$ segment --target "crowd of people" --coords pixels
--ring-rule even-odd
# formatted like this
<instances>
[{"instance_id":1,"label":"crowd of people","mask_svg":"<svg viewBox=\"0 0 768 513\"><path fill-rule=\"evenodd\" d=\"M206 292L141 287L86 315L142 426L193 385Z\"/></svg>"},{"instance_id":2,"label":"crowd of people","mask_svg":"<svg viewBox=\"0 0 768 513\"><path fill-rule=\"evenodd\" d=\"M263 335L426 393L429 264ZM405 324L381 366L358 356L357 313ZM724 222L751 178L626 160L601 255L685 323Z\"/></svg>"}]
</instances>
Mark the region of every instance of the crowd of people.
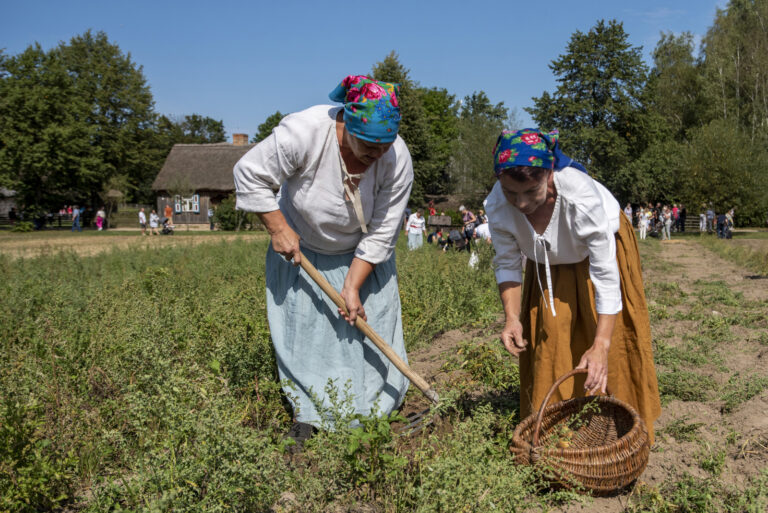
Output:
<instances>
[{"instance_id":1,"label":"crowd of people","mask_svg":"<svg viewBox=\"0 0 768 513\"><path fill-rule=\"evenodd\" d=\"M671 234L676 232L681 233L686 232L686 222L688 215L686 206L682 204L663 205L658 201L655 206L651 203L634 208L629 202L623 210L628 219L633 222L638 231L640 240L644 240L648 236L657 237L663 240L671 240ZM710 206L702 209L699 215L698 231L717 234L718 238L731 239L734 225L734 208L724 213L716 214L714 209Z\"/></svg>"},{"instance_id":2,"label":"crowd of people","mask_svg":"<svg viewBox=\"0 0 768 513\"><path fill-rule=\"evenodd\" d=\"M442 219L430 223L428 219L434 219L437 214L433 201L429 201L428 208L429 218L425 218L423 208L419 208L413 214L410 208L406 208L403 217L403 228L407 235L409 251L422 247L425 239L428 244L434 244L443 251L454 249L458 250L471 249L479 240L491 244L491 238L487 216L483 209L478 209L476 214L462 205L459 209L461 220L461 225L448 225L441 223ZM441 219L445 216L445 212L440 212Z\"/></svg>"}]
</instances>

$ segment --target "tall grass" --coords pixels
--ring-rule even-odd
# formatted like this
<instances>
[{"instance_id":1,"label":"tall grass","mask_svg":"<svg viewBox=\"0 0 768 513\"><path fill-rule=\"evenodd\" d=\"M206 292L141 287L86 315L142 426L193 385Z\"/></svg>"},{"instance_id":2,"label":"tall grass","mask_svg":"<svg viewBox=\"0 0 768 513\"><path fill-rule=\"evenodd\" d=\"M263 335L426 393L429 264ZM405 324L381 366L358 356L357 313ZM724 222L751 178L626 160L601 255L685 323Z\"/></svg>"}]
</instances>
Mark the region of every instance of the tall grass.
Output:
<instances>
[{"instance_id":1,"label":"tall grass","mask_svg":"<svg viewBox=\"0 0 768 513\"><path fill-rule=\"evenodd\" d=\"M697 240L700 244L714 252L723 258L742 266L753 272L764 276L768 276L768 246L762 251L736 244L730 240L724 240L706 237Z\"/></svg>"},{"instance_id":2,"label":"tall grass","mask_svg":"<svg viewBox=\"0 0 768 513\"><path fill-rule=\"evenodd\" d=\"M266 241L239 240L227 243L132 251L118 251L86 258L67 253L15 261L0 255L0 338L0 511L36 511L70 507L91 511L136 510L261 511L269 509L285 490L297 490L311 478L319 479L310 463L286 466L283 437L291 419L280 390L265 312L264 267ZM482 326L494 321L500 309L489 263L490 251L484 248L479 270L469 269L467 253L442 253L429 246L414 252L405 251L398 245L398 265L406 341L409 348L425 345L441 331L471 324ZM363 498L385 503L374 494L350 489L347 483L323 481L307 499L319 509L330 503ZM435 493L445 483L417 478L412 468L392 467L398 479L413 482L396 503L414 509L421 493ZM493 494L521 494L534 484L524 476L498 479ZM322 449L323 465L343 467L351 465L343 444ZM427 465L437 460L439 451L421 458ZM526 487L509 488L509 484L524 481Z\"/></svg>"}]
</instances>

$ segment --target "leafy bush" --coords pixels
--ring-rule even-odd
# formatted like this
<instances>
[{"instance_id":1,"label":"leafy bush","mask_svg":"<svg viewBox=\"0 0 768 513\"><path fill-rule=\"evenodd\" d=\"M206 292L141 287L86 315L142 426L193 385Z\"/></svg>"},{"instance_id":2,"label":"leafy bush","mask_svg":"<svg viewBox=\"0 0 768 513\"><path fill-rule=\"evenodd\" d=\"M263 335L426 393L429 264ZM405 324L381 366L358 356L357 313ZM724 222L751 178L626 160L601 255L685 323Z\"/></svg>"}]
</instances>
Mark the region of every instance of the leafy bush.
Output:
<instances>
[{"instance_id":1,"label":"leafy bush","mask_svg":"<svg viewBox=\"0 0 768 513\"><path fill-rule=\"evenodd\" d=\"M247 229L251 230L261 226L258 216L254 213L243 212L235 208L236 202L236 196L233 194L219 204L214 213L214 221L220 230L228 231L243 230Z\"/></svg>"},{"instance_id":2,"label":"leafy bush","mask_svg":"<svg viewBox=\"0 0 768 513\"><path fill-rule=\"evenodd\" d=\"M11 232L19 233L23 233L32 232L34 229L33 224L30 222L22 221L15 224L11 230Z\"/></svg>"},{"instance_id":3,"label":"leafy bush","mask_svg":"<svg viewBox=\"0 0 768 513\"><path fill-rule=\"evenodd\" d=\"M466 372L474 379L493 389L502 389L519 388L520 383L519 367L500 342L490 343L478 343L466 342L461 344L455 355L443 366L447 370L461 369Z\"/></svg>"},{"instance_id":4,"label":"leafy bush","mask_svg":"<svg viewBox=\"0 0 768 513\"><path fill-rule=\"evenodd\" d=\"M44 428L45 420L40 407L34 403L23 404L8 397L0 407L0 511L34 512L54 509L71 498L77 483L75 470L78 461L71 451L65 452L51 439L46 437Z\"/></svg>"}]
</instances>

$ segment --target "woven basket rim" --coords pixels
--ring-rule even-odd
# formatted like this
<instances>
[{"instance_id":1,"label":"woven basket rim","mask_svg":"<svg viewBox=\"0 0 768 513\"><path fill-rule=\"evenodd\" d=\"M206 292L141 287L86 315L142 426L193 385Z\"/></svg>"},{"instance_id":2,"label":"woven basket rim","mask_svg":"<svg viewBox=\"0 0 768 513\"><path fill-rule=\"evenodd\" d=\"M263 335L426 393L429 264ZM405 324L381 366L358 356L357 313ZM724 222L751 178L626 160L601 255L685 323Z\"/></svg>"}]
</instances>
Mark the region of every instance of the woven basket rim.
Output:
<instances>
[{"instance_id":1,"label":"woven basket rim","mask_svg":"<svg viewBox=\"0 0 768 513\"><path fill-rule=\"evenodd\" d=\"M643 434L647 434L647 429L643 419L631 405L612 396L592 396L567 399L550 405L545 409L543 418L547 418L567 404L575 402L585 402L595 400L599 402L611 404L625 409L632 416L632 426L629 431L619 438L609 444L591 447L579 448L555 448L533 447L533 444L522 437L522 431L529 428L531 424L535 424L537 417L537 412L532 413L519 424L513 433L512 442L513 446L527 452L535 451L544 454L554 454L571 455L590 454L597 455L617 449L624 439L635 438Z\"/></svg>"}]
</instances>

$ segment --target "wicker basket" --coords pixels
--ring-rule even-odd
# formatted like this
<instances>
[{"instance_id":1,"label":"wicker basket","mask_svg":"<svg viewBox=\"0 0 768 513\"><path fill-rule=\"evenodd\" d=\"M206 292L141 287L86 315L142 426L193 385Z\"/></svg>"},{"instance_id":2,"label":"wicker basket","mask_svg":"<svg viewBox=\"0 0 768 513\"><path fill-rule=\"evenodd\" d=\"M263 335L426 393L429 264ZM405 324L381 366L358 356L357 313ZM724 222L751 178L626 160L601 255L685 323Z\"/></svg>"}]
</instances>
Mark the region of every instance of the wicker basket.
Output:
<instances>
[{"instance_id":1,"label":"wicker basket","mask_svg":"<svg viewBox=\"0 0 768 513\"><path fill-rule=\"evenodd\" d=\"M628 404L610 396L597 396L578 398L562 401L547 407L552 394L562 382L578 373L586 373L587 369L575 369L556 381L551 387L538 412L527 417L515 430L510 449L517 463L537 466L554 485L572 489L588 491L595 495L606 495L615 493L629 485L641 475L647 465L650 447L645 423L634 408ZM563 428L573 422L575 417L589 402L596 402L597 408L587 408L578 421L580 425L569 432ZM564 432L569 436L569 447L563 448L566 443L557 441Z\"/></svg>"}]
</instances>

